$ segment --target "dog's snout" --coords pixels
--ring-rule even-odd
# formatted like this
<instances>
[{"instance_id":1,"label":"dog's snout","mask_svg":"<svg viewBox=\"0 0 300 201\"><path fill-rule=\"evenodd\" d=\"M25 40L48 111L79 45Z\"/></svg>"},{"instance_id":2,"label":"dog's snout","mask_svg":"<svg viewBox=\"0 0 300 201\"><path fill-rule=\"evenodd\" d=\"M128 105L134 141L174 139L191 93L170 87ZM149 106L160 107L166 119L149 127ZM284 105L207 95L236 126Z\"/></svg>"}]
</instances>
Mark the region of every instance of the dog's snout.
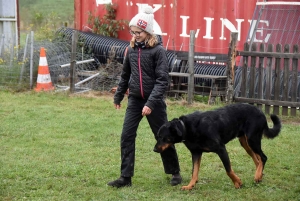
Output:
<instances>
[{"instance_id":1,"label":"dog's snout","mask_svg":"<svg viewBox=\"0 0 300 201\"><path fill-rule=\"evenodd\" d=\"M159 153L161 153L171 145L169 144L160 143L158 142L154 147L153 151Z\"/></svg>"},{"instance_id":2,"label":"dog's snout","mask_svg":"<svg viewBox=\"0 0 300 201\"><path fill-rule=\"evenodd\" d=\"M159 151L157 147L157 145L155 145L153 151L159 153Z\"/></svg>"}]
</instances>

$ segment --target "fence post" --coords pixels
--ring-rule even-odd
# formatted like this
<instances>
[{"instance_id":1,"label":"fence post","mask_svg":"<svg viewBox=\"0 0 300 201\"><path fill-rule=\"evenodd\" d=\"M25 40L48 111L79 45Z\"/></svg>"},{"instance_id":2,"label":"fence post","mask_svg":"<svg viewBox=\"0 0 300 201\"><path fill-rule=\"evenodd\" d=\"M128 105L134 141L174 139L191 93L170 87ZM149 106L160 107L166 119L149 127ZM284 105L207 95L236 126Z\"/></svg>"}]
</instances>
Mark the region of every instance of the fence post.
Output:
<instances>
[{"instance_id":1,"label":"fence post","mask_svg":"<svg viewBox=\"0 0 300 201\"><path fill-rule=\"evenodd\" d=\"M289 97L289 79L290 73L289 69L290 65L290 59L288 58L284 58L283 75L283 83L282 96L282 100L284 101L288 101ZM282 106L282 115L287 116L288 116L288 110L289 110L287 106ZM285 44L284 47L284 53L289 53L290 51L290 46L289 44Z\"/></svg>"},{"instance_id":2,"label":"fence post","mask_svg":"<svg viewBox=\"0 0 300 201\"><path fill-rule=\"evenodd\" d=\"M271 100L271 96L272 82L272 71L273 61L272 56L268 56L270 57L267 57L266 70L266 86L265 93L266 95L265 99L267 100ZM270 104L265 104L265 112L266 114L270 114L270 110L271 106ZM273 51L273 45L268 43L267 52L272 53Z\"/></svg>"},{"instance_id":3,"label":"fence post","mask_svg":"<svg viewBox=\"0 0 300 201\"><path fill-rule=\"evenodd\" d=\"M30 57L30 89L34 88L33 87L33 65L34 49L34 33L35 32L31 31L31 42Z\"/></svg>"},{"instance_id":4,"label":"fence post","mask_svg":"<svg viewBox=\"0 0 300 201\"><path fill-rule=\"evenodd\" d=\"M227 68L226 72L227 80L227 85L225 102L231 104L233 99L233 95L234 79L235 66L236 50L236 45L238 36L238 32L231 32L231 41L229 45L228 58Z\"/></svg>"},{"instance_id":5,"label":"fence post","mask_svg":"<svg viewBox=\"0 0 300 201\"><path fill-rule=\"evenodd\" d=\"M21 69L19 81L19 85L21 84L23 77L24 71L26 60L27 52L27 48L29 36L29 34L27 34L26 39L24 50L23 61Z\"/></svg>"},{"instance_id":6,"label":"fence post","mask_svg":"<svg viewBox=\"0 0 300 201\"><path fill-rule=\"evenodd\" d=\"M188 104L192 104L194 97L193 98L194 92L194 57L195 39L195 31L191 29L190 34L189 52L188 61L189 69L188 86Z\"/></svg>"},{"instance_id":7,"label":"fence post","mask_svg":"<svg viewBox=\"0 0 300 201\"><path fill-rule=\"evenodd\" d=\"M291 80L292 78L291 87L291 101L293 102L297 102L297 92L298 74L298 67L299 69L298 63L298 59L294 58L296 59L292 59L292 71ZM291 116L296 116L297 112L297 111L296 107L291 107ZM299 45L294 45L293 48L293 53L299 53Z\"/></svg>"},{"instance_id":8,"label":"fence post","mask_svg":"<svg viewBox=\"0 0 300 201\"><path fill-rule=\"evenodd\" d=\"M264 57L259 57L258 75L258 99L263 99L263 89L264 83L263 84L264 75L263 77L264 73L265 59ZM264 44L260 44L259 51L261 52L265 52L265 46ZM262 109L262 104L258 103L257 106L260 109Z\"/></svg>"},{"instance_id":9,"label":"fence post","mask_svg":"<svg viewBox=\"0 0 300 201\"><path fill-rule=\"evenodd\" d=\"M2 56L4 49L4 44L5 36L3 33L2 36L0 40L0 56Z\"/></svg>"},{"instance_id":10,"label":"fence post","mask_svg":"<svg viewBox=\"0 0 300 201\"><path fill-rule=\"evenodd\" d=\"M241 82L241 97L247 97L247 91L246 93L247 85L247 73L248 69L247 71L248 65L248 58L247 56L243 56L242 61L243 61L242 68L242 78L240 82ZM246 41L246 43L244 43L244 51L249 51L249 45Z\"/></svg>"},{"instance_id":11,"label":"fence post","mask_svg":"<svg viewBox=\"0 0 300 201\"><path fill-rule=\"evenodd\" d=\"M76 50L78 38L78 31L74 30L72 36L72 47L71 54L70 71L70 93L74 93L75 91L75 75L76 59Z\"/></svg>"},{"instance_id":12,"label":"fence post","mask_svg":"<svg viewBox=\"0 0 300 201\"><path fill-rule=\"evenodd\" d=\"M280 99L280 72L281 58L276 58L275 61L275 68L274 85L274 99L275 101L279 101ZM277 115L279 115L279 105L274 105L273 108L273 113ZM276 51L277 53L281 53L282 51L282 46L281 44L277 44L276 47Z\"/></svg>"},{"instance_id":13,"label":"fence post","mask_svg":"<svg viewBox=\"0 0 300 201\"><path fill-rule=\"evenodd\" d=\"M257 57L255 56L251 56L250 59L250 71L249 88L249 98L255 98L255 88L256 72L256 59ZM251 48L250 46L251 52L256 52L257 50L257 43L252 43Z\"/></svg>"}]
</instances>

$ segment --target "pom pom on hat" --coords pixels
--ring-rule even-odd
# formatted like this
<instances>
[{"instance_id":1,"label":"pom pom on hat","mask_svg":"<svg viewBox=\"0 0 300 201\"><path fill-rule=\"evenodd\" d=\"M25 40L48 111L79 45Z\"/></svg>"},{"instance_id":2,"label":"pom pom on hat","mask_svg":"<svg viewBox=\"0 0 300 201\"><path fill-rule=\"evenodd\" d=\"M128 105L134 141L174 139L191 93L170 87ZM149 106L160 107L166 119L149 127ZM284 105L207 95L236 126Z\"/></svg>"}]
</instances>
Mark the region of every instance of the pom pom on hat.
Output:
<instances>
[{"instance_id":1,"label":"pom pom on hat","mask_svg":"<svg viewBox=\"0 0 300 201\"><path fill-rule=\"evenodd\" d=\"M134 16L131 20L129 24L129 28L131 26L135 26L151 34L153 34L153 24L154 18L153 9L151 6L147 6L143 8L142 12L139 13Z\"/></svg>"},{"instance_id":2,"label":"pom pom on hat","mask_svg":"<svg viewBox=\"0 0 300 201\"><path fill-rule=\"evenodd\" d=\"M151 6L147 6L143 8L143 13L149 14L153 14L153 8Z\"/></svg>"}]
</instances>

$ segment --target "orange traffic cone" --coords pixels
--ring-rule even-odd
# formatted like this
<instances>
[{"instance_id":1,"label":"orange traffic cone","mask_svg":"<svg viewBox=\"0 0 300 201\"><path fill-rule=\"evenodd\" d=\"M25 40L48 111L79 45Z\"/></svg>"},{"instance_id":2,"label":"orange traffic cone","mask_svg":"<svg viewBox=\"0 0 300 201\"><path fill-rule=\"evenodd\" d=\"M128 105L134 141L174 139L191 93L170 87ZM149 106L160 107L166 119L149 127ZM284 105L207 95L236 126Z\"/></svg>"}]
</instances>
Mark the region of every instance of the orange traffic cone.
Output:
<instances>
[{"instance_id":1,"label":"orange traffic cone","mask_svg":"<svg viewBox=\"0 0 300 201\"><path fill-rule=\"evenodd\" d=\"M50 74L46 57L45 51L46 50L42 47L41 46L40 53L39 65L38 70L37 85L35 89L35 91L45 91L54 90L51 79Z\"/></svg>"}]
</instances>

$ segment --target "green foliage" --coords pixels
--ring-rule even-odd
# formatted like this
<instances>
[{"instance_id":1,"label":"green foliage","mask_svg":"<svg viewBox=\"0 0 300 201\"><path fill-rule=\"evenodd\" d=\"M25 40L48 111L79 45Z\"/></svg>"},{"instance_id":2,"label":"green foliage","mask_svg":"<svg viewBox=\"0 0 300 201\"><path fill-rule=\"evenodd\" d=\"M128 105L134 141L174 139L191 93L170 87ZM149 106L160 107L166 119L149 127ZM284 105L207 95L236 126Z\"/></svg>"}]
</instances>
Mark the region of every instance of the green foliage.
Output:
<instances>
[{"instance_id":1,"label":"green foliage","mask_svg":"<svg viewBox=\"0 0 300 201\"><path fill-rule=\"evenodd\" d=\"M60 17L59 16L56 12L52 12L48 13L45 15L42 13L37 12L36 14L35 12L35 17L32 24L26 29L29 31L34 31L35 33L35 39L39 41L46 40L52 41L56 32L56 31L59 26L60 25L56 22L60 21Z\"/></svg>"},{"instance_id":2,"label":"green foliage","mask_svg":"<svg viewBox=\"0 0 300 201\"><path fill-rule=\"evenodd\" d=\"M35 40L52 40L55 32L57 29L59 27L70 24L71 26L74 21L74 2L66 0L50 0L52 1L44 0L19 0L20 12L20 21L21 27L20 25L21 35L21 44L25 42L24 38L26 34L22 34L24 32L28 33L30 31L35 31Z\"/></svg>"},{"instance_id":3,"label":"green foliage","mask_svg":"<svg viewBox=\"0 0 300 201\"><path fill-rule=\"evenodd\" d=\"M117 6L116 4L106 4L105 7L106 13L102 16L104 17L98 16L93 16L95 15L91 12L88 13L88 22L92 27L93 34L94 33L96 33L105 36L113 37L117 38L118 36L118 32L122 30L125 30L128 26L128 22L125 20L116 20L116 16Z\"/></svg>"},{"instance_id":4,"label":"green foliage","mask_svg":"<svg viewBox=\"0 0 300 201\"><path fill-rule=\"evenodd\" d=\"M46 20L48 15L52 12L56 12L60 19L59 21L52 22L54 23L65 24L63 23L68 22L68 24L72 24L74 20L74 1L66 0L50 0L52 1L46 0L19 0L20 12L20 20L24 25L26 27L30 24L34 23L33 21L37 19L43 18L43 20Z\"/></svg>"},{"instance_id":5,"label":"green foliage","mask_svg":"<svg viewBox=\"0 0 300 201\"><path fill-rule=\"evenodd\" d=\"M299 157L300 153L298 146L300 144L299 131L300 114L296 117L281 117L283 122L283 129L279 136L273 140L263 139L262 144L264 152L268 157L268 161L264 170L264 179L259 185L253 182L255 167L252 160L240 145L238 139L226 144L233 170L242 179L244 186L240 189L236 190L226 174L221 161L216 154L205 153L202 157L198 183L192 191L181 191L179 186L173 187L169 185L170 176L164 173L160 156L152 151L155 141L145 117L141 122L136 140L136 149L135 174L132 187L120 189L108 187L106 183L118 177L120 173L120 134L127 104L125 99L120 110L115 110L113 106L113 99L112 95L104 96L99 93L76 96L65 94L27 92L23 93L12 93L0 90L0 112L1 116L0 139L0 200L97 200L137 200L141 201L158 200L164 201L199 200L254 200L258 201L275 200L299 200L300 163ZM169 119L198 110L209 110L213 107L202 104L187 105L183 102L175 102L167 100ZM180 162L184 185L188 183L191 177L191 155L182 143L181 143L176 145Z\"/></svg>"},{"instance_id":6,"label":"green foliage","mask_svg":"<svg viewBox=\"0 0 300 201\"><path fill-rule=\"evenodd\" d=\"M38 12L35 12L33 16L32 23L36 25L34 26L38 26L37 27L42 25L43 22L45 17L43 13L36 11Z\"/></svg>"}]
</instances>

